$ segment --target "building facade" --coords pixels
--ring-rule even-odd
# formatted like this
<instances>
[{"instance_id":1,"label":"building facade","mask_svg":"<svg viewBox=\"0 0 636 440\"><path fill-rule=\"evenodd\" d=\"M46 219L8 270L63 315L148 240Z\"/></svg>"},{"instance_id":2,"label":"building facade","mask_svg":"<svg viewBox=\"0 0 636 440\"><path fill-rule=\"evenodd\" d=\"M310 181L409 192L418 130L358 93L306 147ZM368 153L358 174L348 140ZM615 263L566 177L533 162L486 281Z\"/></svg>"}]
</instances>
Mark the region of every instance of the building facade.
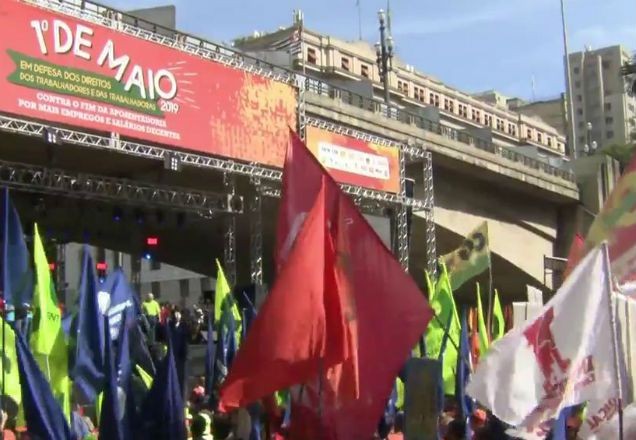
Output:
<instances>
[{"instance_id":1,"label":"building facade","mask_svg":"<svg viewBox=\"0 0 636 440\"><path fill-rule=\"evenodd\" d=\"M628 95L621 71L622 66L631 60L631 54L624 46L617 45L595 50L588 49L582 52L573 53L569 55L572 87L574 117L569 119L573 121L576 147L579 154L595 147L600 148L616 144L623 144L631 141L636 131L636 98Z\"/></svg>"},{"instance_id":2,"label":"building facade","mask_svg":"<svg viewBox=\"0 0 636 440\"><path fill-rule=\"evenodd\" d=\"M565 136L556 129L539 119L510 109L505 105L497 105L482 96L476 96L457 90L401 61L394 57L389 75L390 102L451 129L462 130L471 135L485 138L493 143L508 147L528 147L534 149L539 157L552 158L565 158ZM379 69L376 63L376 49L364 41L348 42L306 29L298 22L289 27L270 33L256 33L251 36L234 40L235 47L272 63L306 71L308 75L316 77L365 97L381 100L383 96L383 87Z\"/></svg>"}]
</instances>

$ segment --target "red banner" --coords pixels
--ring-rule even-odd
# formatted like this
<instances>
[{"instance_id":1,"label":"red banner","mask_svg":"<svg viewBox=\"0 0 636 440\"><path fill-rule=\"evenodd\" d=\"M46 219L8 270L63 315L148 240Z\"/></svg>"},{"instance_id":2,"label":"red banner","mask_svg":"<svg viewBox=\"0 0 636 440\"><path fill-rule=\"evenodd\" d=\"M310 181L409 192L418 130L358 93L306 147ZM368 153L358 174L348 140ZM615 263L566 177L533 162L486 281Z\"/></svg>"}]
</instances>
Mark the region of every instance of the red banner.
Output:
<instances>
[{"instance_id":1,"label":"red banner","mask_svg":"<svg viewBox=\"0 0 636 440\"><path fill-rule=\"evenodd\" d=\"M150 142L165 144L204 153L281 167L289 136L288 127L296 124L296 95L291 86L121 33L111 28L83 21L11 0L1 0L0 8L0 111L90 129L116 133Z\"/></svg>"},{"instance_id":2,"label":"red banner","mask_svg":"<svg viewBox=\"0 0 636 440\"><path fill-rule=\"evenodd\" d=\"M334 178L339 182L382 191L397 193L400 191L399 166L399 152L397 148L384 146L341 134L335 133L308 125L307 130L307 146Z\"/></svg>"}]
</instances>

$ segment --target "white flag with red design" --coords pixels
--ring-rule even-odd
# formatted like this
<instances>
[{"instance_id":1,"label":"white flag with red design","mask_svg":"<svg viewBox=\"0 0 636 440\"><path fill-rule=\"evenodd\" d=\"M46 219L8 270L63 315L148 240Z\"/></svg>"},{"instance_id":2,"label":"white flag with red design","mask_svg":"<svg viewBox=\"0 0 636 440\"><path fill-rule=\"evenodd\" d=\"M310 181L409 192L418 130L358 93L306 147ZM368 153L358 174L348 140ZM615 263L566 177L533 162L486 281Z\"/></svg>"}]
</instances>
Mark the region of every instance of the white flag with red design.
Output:
<instances>
[{"instance_id":1,"label":"white flag with red design","mask_svg":"<svg viewBox=\"0 0 636 440\"><path fill-rule=\"evenodd\" d=\"M495 416L507 423L535 433L542 424L557 417L561 409L588 401L598 401L605 400L615 395L617 386L609 303L611 295L607 290L610 273L604 261L604 251L597 249L588 254L536 318L515 329L494 344L485 358L481 360L467 387L467 393L492 411Z\"/></svg>"}]
</instances>

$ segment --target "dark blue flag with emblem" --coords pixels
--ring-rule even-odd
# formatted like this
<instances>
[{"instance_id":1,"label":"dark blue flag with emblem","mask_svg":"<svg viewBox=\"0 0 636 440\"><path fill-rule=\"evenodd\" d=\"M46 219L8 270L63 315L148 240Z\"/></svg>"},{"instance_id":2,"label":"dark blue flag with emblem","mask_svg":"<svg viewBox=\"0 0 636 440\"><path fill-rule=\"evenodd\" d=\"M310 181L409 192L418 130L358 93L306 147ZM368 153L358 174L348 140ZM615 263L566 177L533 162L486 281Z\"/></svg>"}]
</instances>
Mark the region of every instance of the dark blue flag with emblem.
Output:
<instances>
[{"instance_id":1,"label":"dark blue flag with emblem","mask_svg":"<svg viewBox=\"0 0 636 440\"><path fill-rule=\"evenodd\" d=\"M75 362L70 376L87 401L91 404L104 386L105 374L105 352L104 319L98 304L98 286L94 271L93 261L88 247L84 245L83 254L83 259L79 293L79 309L77 313Z\"/></svg>"},{"instance_id":2,"label":"dark blue flag with emblem","mask_svg":"<svg viewBox=\"0 0 636 440\"><path fill-rule=\"evenodd\" d=\"M114 355L110 338L108 338L106 345L104 362L105 366L106 385L104 391L101 409L99 427L100 437L111 440L126 440L122 423L125 407L120 400L118 386L116 360ZM104 327L108 333L109 326L107 317L104 318L105 323Z\"/></svg>"},{"instance_id":3,"label":"dark blue flag with emblem","mask_svg":"<svg viewBox=\"0 0 636 440\"><path fill-rule=\"evenodd\" d=\"M68 440L72 438L70 428L62 409L53 395L50 385L39 368L23 336L17 332L16 337L16 350L22 395L22 402L25 418L29 433L32 438L38 438L50 440Z\"/></svg>"},{"instance_id":4,"label":"dark blue flag with emblem","mask_svg":"<svg viewBox=\"0 0 636 440\"><path fill-rule=\"evenodd\" d=\"M170 343L167 354L157 368L157 374L143 404L141 421L143 432L143 438L149 440L186 440L184 405L180 384L173 355L173 348ZM170 330L167 325L167 341L171 340Z\"/></svg>"},{"instance_id":5,"label":"dark blue flag with emblem","mask_svg":"<svg viewBox=\"0 0 636 440\"><path fill-rule=\"evenodd\" d=\"M236 354L238 342L236 339L236 323L233 312L227 308L223 308L220 319L217 332L217 340L215 356L214 371L214 386L222 384L226 377L229 369Z\"/></svg>"},{"instance_id":6,"label":"dark blue flag with emblem","mask_svg":"<svg viewBox=\"0 0 636 440\"><path fill-rule=\"evenodd\" d=\"M31 269L29 251L24 239L24 235L19 216L10 198L8 190L5 186L2 191L1 215L2 221L2 288L5 301L15 307L19 307L25 304L31 304L33 293L33 273Z\"/></svg>"},{"instance_id":7,"label":"dark blue flag with emblem","mask_svg":"<svg viewBox=\"0 0 636 440\"><path fill-rule=\"evenodd\" d=\"M466 309L462 309L461 325L461 329L459 345L459 351L457 359L456 376L456 386L455 395L458 402L460 416L462 420L466 422L465 438L468 440L472 439L472 432L470 428L470 417L473 411L473 404L471 399L466 393L465 388L470 376L471 368L469 363L470 359L470 341L468 335L468 326Z\"/></svg>"}]
</instances>

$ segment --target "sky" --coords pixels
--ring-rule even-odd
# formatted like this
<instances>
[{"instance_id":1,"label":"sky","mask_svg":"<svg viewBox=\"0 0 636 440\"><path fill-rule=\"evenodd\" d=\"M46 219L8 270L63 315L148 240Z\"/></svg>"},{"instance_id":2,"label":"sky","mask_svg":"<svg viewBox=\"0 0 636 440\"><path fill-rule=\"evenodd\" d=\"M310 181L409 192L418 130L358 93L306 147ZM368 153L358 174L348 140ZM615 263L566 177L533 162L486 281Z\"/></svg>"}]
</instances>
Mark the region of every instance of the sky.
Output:
<instances>
[{"instance_id":1,"label":"sky","mask_svg":"<svg viewBox=\"0 0 636 440\"><path fill-rule=\"evenodd\" d=\"M470 93L495 89L507 95L532 100L556 97L564 91L563 48L559 0L391 0L392 30L397 54L403 61L449 85ZM354 0L172 0L101 0L104 4L122 10L173 4L177 7L177 29L217 42L228 42L239 36L249 35L256 31L272 31L291 24L294 8L303 10L306 28L347 40L357 40L359 33L358 8ZM636 3L632 0L565 0L570 52L582 50L587 46L595 48L619 44L636 51ZM373 43L379 39L377 11L387 6L386 0L359 0L363 39Z\"/></svg>"}]
</instances>

